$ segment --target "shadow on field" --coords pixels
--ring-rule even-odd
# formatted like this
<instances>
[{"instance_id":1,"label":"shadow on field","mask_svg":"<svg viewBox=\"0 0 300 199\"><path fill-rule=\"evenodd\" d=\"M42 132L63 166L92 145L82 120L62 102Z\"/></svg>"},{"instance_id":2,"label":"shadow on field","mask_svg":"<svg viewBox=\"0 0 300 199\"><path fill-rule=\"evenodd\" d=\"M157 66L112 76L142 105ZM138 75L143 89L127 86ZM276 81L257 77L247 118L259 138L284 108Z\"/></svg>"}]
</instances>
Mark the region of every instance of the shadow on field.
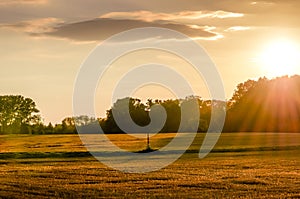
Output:
<instances>
[{"instance_id":1,"label":"shadow on field","mask_svg":"<svg viewBox=\"0 0 300 199\"><path fill-rule=\"evenodd\" d=\"M0 159L15 159L34 158L64 158L85 157L92 157L92 155L88 152L3 152L5 153L0 153ZM214 149L209 153L235 153L250 152L277 151L283 151L300 150L300 146L275 146L273 147L264 147L242 148L234 148L230 149L230 148L224 149L216 148L218 149ZM136 153L149 153L159 150L157 149L147 149L135 152ZM185 151L186 154L193 153L197 153L200 151L198 150L193 149L189 149ZM178 150L173 152L178 153Z\"/></svg>"}]
</instances>

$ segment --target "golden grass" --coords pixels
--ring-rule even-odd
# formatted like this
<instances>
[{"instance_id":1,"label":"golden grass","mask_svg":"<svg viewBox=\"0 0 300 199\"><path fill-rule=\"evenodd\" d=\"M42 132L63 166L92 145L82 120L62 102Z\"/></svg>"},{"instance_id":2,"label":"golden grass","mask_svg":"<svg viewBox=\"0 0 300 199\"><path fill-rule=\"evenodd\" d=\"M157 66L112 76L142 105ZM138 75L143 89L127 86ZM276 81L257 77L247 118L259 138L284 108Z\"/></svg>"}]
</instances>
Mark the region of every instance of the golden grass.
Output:
<instances>
[{"instance_id":1,"label":"golden grass","mask_svg":"<svg viewBox=\"0 0 300 199\"><path fill-rule=\"evenodd\" d=\"M233 149L238 150L223 152L216 151L203 159L198 159L197 153L193 153L194 148L198 150L204 135L199 135L191 147L190 151L173 164L159 171L143 174L126 174L109 168L91 157L45 158L8 158L0 160L0 197L23 198L125 198L259 198L300 198L300 149L296 147L300 145L300 134L257 134L232 133L223 135L215 148L220 150ZM8 153L26 152L33 153L37 151L42 153L49 152L84 152L85 149L76 135L54 135L26 136L1 136L1 154ZM126 137L123 141L121 135L111 135L110 139L124 147L128 145L128 141L135 138ZM166 144L174 135L168 134L164 136L153 138L152 143ZM262 150L268 147L274 147L274 150ZM255 150L238 151L242 148ZM293 145L296 148L288 148ZM282 147L278 151L276 147Z\"/></svg>"},{"instance_id":2,"label":"golden grass","mask_svg":"<svg viewBox=\"0 0 300 199\"><path fill-rule=\"evenodd\" d=\"M82 143L78 135L0 135L0 153L11 152L85 152L86 148ZM220 138L214 149L218 151L234 149L249 149L258 150L268 148L300 146L300 133L263 133L257 132L255 133L223 133ZM112 142L119 147L129 151L141 150L146 147L146 139L139 138L123 134L112 134L107 136ZM176 134L174 133L165 133L163 134L157 134L150 139L151 148L161 148L170 142ZM196 137L189 150L194 151L198 150L204 138L205 134L201 133L196 135Z\"/></svg>"}]
</instances>

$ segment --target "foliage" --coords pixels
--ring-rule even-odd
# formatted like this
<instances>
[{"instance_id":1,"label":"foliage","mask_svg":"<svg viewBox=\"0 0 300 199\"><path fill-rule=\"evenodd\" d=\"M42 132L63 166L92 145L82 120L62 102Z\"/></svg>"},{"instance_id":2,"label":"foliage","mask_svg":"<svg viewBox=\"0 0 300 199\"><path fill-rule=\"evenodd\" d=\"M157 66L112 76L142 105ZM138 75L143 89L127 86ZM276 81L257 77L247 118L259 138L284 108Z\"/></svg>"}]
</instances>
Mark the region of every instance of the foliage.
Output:
<instances>
[{"instance_id":1,"label":"foliage","mask_svg":"<svg viewBox=\"0 0 300 199\"><path fill-rule=\"evenodd\" d=\"M36 107L35 103L32 99L23 97L24 96L19 95L13 96L15 95L6 95L4 96L0 96L0 122L1 128L0 132L3 133L10 133L14 132L18 133L22 132L29 133L31 132L30 125L35 125L40 123L40 117L36 113L40 112L39 111Z\"/></svg>"},{"instance_id":2,"label":"foliage","mask_svg":"<svg viewBox=\"0 0 300 199\"><path fill-rule=\"evenodd\" d=\"M264 78L257 81L249 80L244 83L239 85L229 106L229 110L227 113L227 119L225 127L225 131L244 131L283 132L299 132L300 128L300 76L295 76L290 77L286 76L270 80Z\"/></svg>"},{"instance_id":3,"label":"foliage","mask_svg":"<svg viewBox=\"0 0 300 199\"><path fill-rule=\"evenodd\" d=\"M181 116L181 108L182 104L186 103L195 98L198 102L200 113L204 108L203 113L201 113L201 118L196 118L191 114L187 120L193 120L197 119L200 120L198 131L203 131L207 130L208 119L210 118L210 104L208 101L204 101L199 97L194 96L190 96L185 99L176 99L160 100L156 100L148 99L147 103L142 103L140 99L128 98L119 99L113 104L112 108L107 111L106 119L100 119L100 124L105 133L121 133L123 132L119 127L115 121L113 113L119 114L119 117L126 116L127 109L129 109L129 112L132 119L137 125L144 126L150 124L150 119L149 114L151 111L151 107L155 105L161 105L165 110L167 114L167 118L165 123L163 127L160 132L177 132L180 124ZM190 112L193 113L192 109Z\"/></svg>"},{"instance_id":4,"label":"foliage","mask_svg":"<svg viewBox=\"0 0 300 199\"><path fill-rule=\"evenodd\" d=\"M191 125L195 120L199 120L198 132L206 132L211 122L215 127L220 122L218 115L223 115L215 112L217 118L211 121L212 107L218 107L217 110L222 112L226 110L226 118L224 130L228 132L243 131L278 131L299 132L300 128L300 76L295 75L291 77L286 76L277 78L270 80L264 77L257 80L248 80L238 85L232 97L227 104L227 110L219 109L227 102L215 100L204 100L200 97L196 96L189 96L184 99L153 100L149 98L145 103L139 99L129 97L117 100L109 110L107 110L105 118L96 118L85 116L68 117L64 118L60 124L51 124L45 125L41 123L41 118L37 115L38 111L33 100L19 95L15 96L10 95L0 96L0 133L7 133L51 134L72 134L77 133L75 123L79 126L87 126L97 121L105 133L109 134L124 133L115 120L116 116L124 119L123 123L127 123L129 117L136 125L143 126L148 125L151 121L149 115L153 106L160 105L165 109L167 116L166 121L160 132L177 132L181 121L181 109L184 104L187 104L193 100L197 101L200 114L200 118L198 118L192 113L196 111L192 107L189 115L184 116ZM189 125L185 128L186 132L190 130Z\"/></svg>"}]
</instances>

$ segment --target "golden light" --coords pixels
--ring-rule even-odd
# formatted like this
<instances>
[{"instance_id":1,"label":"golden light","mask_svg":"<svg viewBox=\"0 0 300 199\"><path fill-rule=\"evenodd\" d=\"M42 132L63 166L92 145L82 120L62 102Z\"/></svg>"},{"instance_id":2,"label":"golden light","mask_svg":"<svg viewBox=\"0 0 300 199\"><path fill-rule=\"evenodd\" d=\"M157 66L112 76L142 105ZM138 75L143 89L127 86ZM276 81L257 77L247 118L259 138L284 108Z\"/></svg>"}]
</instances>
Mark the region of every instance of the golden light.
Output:
<instances>
[{"instance_id":1,"label":"golden light","mask_svg":"<svg viewBox=\"0 0 300 199\"><path fill-rule=\"evenodd\" d=\"M296 72L297 67L300 67L300 51L295 43L292 42L288 40L279 40L273 42L266 47L261 54L259 61L262 66L263 71L269 76L276 77L276 76L291 75L295 74Z\"/></svg>"}]
</instances>

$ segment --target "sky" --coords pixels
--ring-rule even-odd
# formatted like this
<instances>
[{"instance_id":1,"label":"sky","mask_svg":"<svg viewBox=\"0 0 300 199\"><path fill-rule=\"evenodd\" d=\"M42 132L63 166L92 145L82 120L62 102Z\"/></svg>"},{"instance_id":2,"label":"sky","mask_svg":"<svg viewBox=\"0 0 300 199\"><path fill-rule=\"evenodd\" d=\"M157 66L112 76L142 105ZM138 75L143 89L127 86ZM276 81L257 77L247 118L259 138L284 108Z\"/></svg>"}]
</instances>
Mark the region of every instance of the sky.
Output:
<instances>
[{"instance_id":1,"label":"sky","mask_svg":"<svg viewBox=\"0 0 300 199\"><path fill-rule=\"evenodd\" d=\"M300 1L294 0L242 0L200 0L154 0L150 1L136 0L0 0L0 95L20 94L33 99L36 103L45 122L59 123L64 117L72 116L72 97L76 78L82 64L96 46L113 35L133 28L148 27L168 28L187 35L204 48L215 64L222 78L227 100L231 97L237 84L250 79L255 79L265 76L272 79L277 76L299 74L300 70L299 50L300 46L300 36L299 11ZM182 75L189 79L197 94L205 98L209 95L201 78L195 76L187 63L167 53L148 50L143 52L134 52L112 64L110 70L106 72L107 78L98 84L96 98L105 98L102 94L113 90L113 84L128 70L135 65L156 61L176 67ZM175 95L158 85L150 85L136 89L134 96L144 99L151 98L159 98L166 99ZM108 94L105 100L96 105L98 115L104 117L105 111L112 105Z\"/></svg>"}]
</instances>

